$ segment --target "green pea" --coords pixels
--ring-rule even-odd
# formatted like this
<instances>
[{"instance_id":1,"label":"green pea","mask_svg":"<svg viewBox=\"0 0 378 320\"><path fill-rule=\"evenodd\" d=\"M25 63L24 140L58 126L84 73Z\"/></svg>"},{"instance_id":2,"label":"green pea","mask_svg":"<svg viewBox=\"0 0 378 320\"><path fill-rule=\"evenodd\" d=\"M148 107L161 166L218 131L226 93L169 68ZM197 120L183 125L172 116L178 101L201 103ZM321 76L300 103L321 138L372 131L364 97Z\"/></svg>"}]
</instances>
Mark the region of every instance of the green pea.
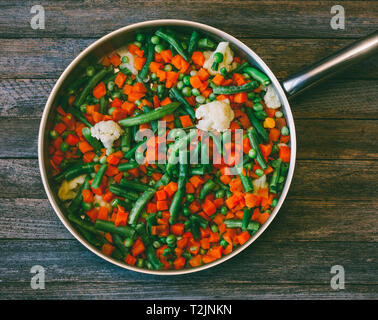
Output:
<instances>
[{"instance_id":1,"label":"green pea","mask_svg":"<svg viewBox=\"0 0 378 320\"><path fill-rule=\"evenodd\" d=\"M156 240L157 241L152 242L154 243L152 244L155 249L159 249L157 248L161 247L161 243L160 242Z\"/></svg>"},{"instance_id":2,"label":"green pea","mask_svg":"<svg viewBox=\"0 0 378 320\"><path fill-rule=\"evenodd\" d=\"M281 130L281 134L284 136L290 135L289 134L289 130L287 126L283 126Z\"/></svg>"},{"instance_id":3,"label":"green pea","mask_svg":"<svg viewBox=\"0 0 378 320\"><path fill-rule=\"evenodd\" d=\"M225 196L225 193L223 189L218 190L215 194L215 196L217 199L222 198Z\"/></svg>"},{"instance_id":4,"label":"green pea","mask_svg":"<svg viewBox=\"0 0 378 320\"><path fill-rule=\"evenodd\" d=\"M136 35L136 40L139 42L143 42L145 39L145 35L140 33Z\"/></svg>"},{"instance_id":5,"label":"green pea","mask_svg":"<svg viewBox=\"0 0 378 320\"><path fill-rule=\"evenodd\" d=\"M124 63L128 63L129 61L129 57L127 56L123 56L121 59L122 62Z\"/></svg>"},{"instance_id":6,"label":"green pea","mask_svg":"<svg viewBox=\"0 0 378 320\"><path fill-rule=\"evenodd\" d=\"M165 88L164 85L160 84L157 86L157 93L160 98L164 95Z\"/></svg>"},{"instance_id":7,"label":"green pea","mask_svg":"<svg viewBox=\"0 0 378 320\"><path fill-rule=\"evenodd\" d=\"M171 248L167 247L169 248L164 249L163 254L163 256L168 256L172 254L172 252Z\"/></svg>"},{"instance_id":8,"label":"green pea","mask_svg":"<svg viewBox=\"0 0 378 320\"><path fill-rule=\"evenodd\" d=\"M88 105L84 104L80 106L80 111L85 114L86 112L87 106Z\"/></svg>"},{"instance_id":9,"label":"green pea","mask_svg":"<svg viewBox=\"0 0 378 320\"><path fill-rule=\"evenodd\" d=\"M190 86L191 85L190 82L190 76L187 75L183 77L183 81L186 86Z\"/></svg>"},{"instance_id":10,"label":"green pea","mask_svg":"<svg viewBox=\"0 0 378 320\"><path fill-rule=\"evenodd\" d=\"M261 99L259 96L256 96L253 100L254 103L260 103Z\"/></svg>"},{"instance_id":11,"label":"green pea","mask_svg":"<svg viewBox=\"0 0 378 320\"><path fill-rule=\"evenodd\" d=\"M251 79L250 75L246 73L244 73L242 74L245 79Z\"/></svg>"},{"instance_id":12,"label":"green pea","mask_svg":"<svg viewBox=\"0 0 378 320\"><path fill-rule=\"evenodd\" d=\"M193 194L187 194L186 199L186 201L190 203L194 201L194 197Z\"/></svg>"},{"instance_id":13,"label":"green pea","mask_svg":"<svg viewBox=\"0 0 378 320\"><path fill-rule=\"evenodd\" d=\"M133 84L133 80L130 78L126 80L126 84L131 85Z\"/></svg>"},{"instance_id":14,"label":"green pea","mask_svg":"<svg viewBox=\"0 0 378 320\"><path fill-rule=\"evenodd\" d=\"M120 98L121 94L119 91L116 91L112 93L111 96L112 99L119 98Z\"/></svg>"},{"instance_id":15,"label":"green pea","mask_svg":"<svg viewBox=\"0 0 378 320\"><path fill-rule=\"evenodd\" d=\"M253 92L249 92L247 95L247 96L249 100L253 100L255 98L256 94Z\"/></svg>"},{"instance_id":16,"label":"green pea","mask_svg":"<svg viewBox=\"0 0 378 320\"><path fill-rule=\"evenodd\" d=\"M223 61L224 57L222 53L221 52L217 52L215 53L213 58L214 62L219 63Z\"/></svg>"},{"instance_id":17,"label":"green pea","mask_svg":"<svg viewBox=\"0 0 378 320\"><path fill-rule=\"evenodd\" d=\"M227 74L227 69L225 67L221 67L220 70L221 75L226 76Z\"/></svg>"},{"instance_id":18,"label":"green pea","mask_svg":"<svg viewBox=\"0 0 378 320\"><path fill-rule=\"evenodd\" d=\"M219 231L219 230L216 224L213 224L213 226L212 224L210 228L213 233L215 233Z\"/></svg>"},{"instance_id":19,"label":"green pea","mask_svg":"<svg viewBox=\"0 0 378 320\"><path fill-rule=\"evenodd\" d=\"M126 238L124 242L124 246L128 248L132 247L133 243L133 240L130 238Z\"/></svg>"},{"instance_id":20,"label":"green pea","mask_svg":"<svg viewBox=\"0 0 378 320\"><path fill-rule=\"evenodd\" d=\"M221 214L226 215L228 211L228 208L226 206L222 206L220 212L221 210Z\"/></svg>"},{"instance_id":21,"label":"green pea","mask_svg":"<svg viewBox=\"0 0 378 320\"><path fill-rule=\"evenodd\" d=\"M95 71L94 67L92 66L88 66L86 69L86 74L88 77L92 77L94 75Z\"/></svg>"},{"instance_id":22,"label":"green pea","mask_svg":"<svg viewBox=\"0 0 378 320\"><path fill-rule=\"evenodd\" d=\"M190 76L194 76L198 73L197 72L196 70L192 70L191 72L190 70Z\"/></svg>"},{"instance_id":23,"label":"green pea","mask_svg":"<svg viewBox=\"0 0 378 320\"><path fill-rule=\"evenodd\" d=\"M276 111L275 113L275 117L278 118L282 118L283 117L283 113L280 111Z\"/></svg>"},{"instance_id":24,"label":"green pea","mask_svg":"<svg viewBox=\"0 0 378 320\"><path fill-rule=\"evenodd\" d=\"M185 217L186 215L186 217L190 215L191 213L189 209L190 208L184 207L183 210L183 212L182 212Z\"/></svg>"},{"instance_id":25,"label":"green pea","mask_svg":"<svg viewBox=\"0 0 378 320\"><path fill-rule=\"evenodd\" d=\"M88 211L92 209L92 203L82 202L82 207L84 211Z\"/></svg>"},{"instance_id":26,"label":"green pea","mask_svg":"<svg viewBox=\"0 0 378 320\"><path fill-rule=\"evenodd\" d=\"M251 148L248 153L248 156L252 159L256 158L257 153L256 152L253 148Z\"/></svg>"},{"instance_id":27,"label":"green pea","mask_svg":"<svg viewBox=\"0 0 378 320\"><path fill-rule=\"evenodd\" d=\"M166 239L167 244L170 245L174 244L176 242L176 238L173 234L169 234Z\"/></svg>"},{"instance_id":28,"label":"green pea","mask_svg":"<svg viewBox=\"0 0 378 320\"><path fill-rule=\"evenodd\" d=\"M272 202L272 207L275 207L276 206L278 201L277 198L274 198Z\"/></svg>"},{"instance_id":29,"label":"green pea","mask_svg":"<svg viewBox=\"0 0 378 320\"><path fill-rule=\"evenodd\" d=\"M224 248L226 248L228 246L228 242L226 240L222 239L220 242L220 245Z\"/></svg>"},{"instance_id":30,"label":"green pea","mask_svg":"<svg viewBox=\"0 0 378 320\"><path fill-rule=\"evenodd\" d=\"M256 175L260 177L264 175L264 171L260 169L256 169L255 172Z\"/></svg>"},{"instance_id":31,"label":"green pea","mask_svg":"<svg viewBox=\"0 0 378 320\"><path fill-rule=\"evenodd\" d=\"M64 142L61 143L60 148L61 151L64 152L68 151L69 147L69 144L68 143L64 141Z\"/></svg>"},{"instance_id":32,"label":"green pea","mask_svg":"<svg viewBox=\"0 0 378 320\"><path fill-rule=\"evenodd\" d=\"M280 176L278 180L279 185L280 184L284 182L285 181L285 177L281 176Z\"/></svg>"},{"instance_id":33,"label":"green pea","mask_svg":"<svg viewBox=\"0 0 378 320\"><path fill-rule=\"evenodd\" d=\"M216 100L216 96L217 97L214 93L212 93L209 95L209 99L212 101Z\"/></svg>"},{"instance_id":34,"label":"green pea","mask_svg":"<svg viewBox=\"0 0 378 320\"><path fill-rule=\"evenodd\" d=\"M135 45L139 48L143 47L142 46L142 43L138 41L135 41L134 44Z\"/></svg>"},{"instance_id":35,"label":"green pea","mask_svg":"<svg viewBox=\"0 0 378 320\"><path fill-rule=\"evenodd\" d=\"M167 72L172 71L172 65L170 64L166 64L163 69L163 70Z\"/></svg>"},{"instance_id":36,"label":"green pea","mask_svg":"<svg viewBox=\"0 0 378 320\"><path fill-rule=\"evenodd\" d=\"M151 39L151 43L155 45L159 44L160 40L161 39L157 36L152 36Z\"/></svg>"},{"instance_id":37,"label":"green pea","mask_svg":"<svg viewBox=\"0 0 378 320\"><path fill-rule=\"evenodd\" d=\"M196 97L200 96L200 92L197 88L193 88L192 91L192 95L196 96Z\"/></svg>"},{"instance_id":38,"label":"green pea","mask_svg":"<svg viewBox=\"0 0 378 320\"><path fill-rule=\"evenodd\" d=\"M265 109L264 108L262 104L258 103L257 103L253 105L253 110L257 112L257 111L261 111Z\"/></svg>"},{"instance_id":39,"label":"green pea","mask_svg":"<svg viewBox=\"0 0 378 320\"><path fill-rule=\"evenodd\" d=\"M247 170L251 170L253 166L254 165L250 162L248 163L244 166Z\"/></svg>"},{"instance_id":40,"label":"green pea","mask_svg":"<svg viewBox=\"0 0 378 320\"><path fill-rule=\"evenodd\" d=\"M183 81L179 81L177 84L177 88L180 90L182 90L184 87L184 82Z\"/></svg>"},{"instance_id":41,"label":"green pea","mask_svg":"<svg viewBox=\"0 0 378 320\"><path fill-rule=\"evenodd\" d=\"M138 106L142 103L141 100L137 100L136 99L135 104Z\"/></svg>"},{"instance_id":42,"label":"green pea","mask_svg":"<svg viewBox=\"0 0 378 320\"><path fill-rule=\"evenodd\" d=\"M111 115L112 115L113 111L117 108L114 107L112 107L108 109L108 114Z\"/></svg>"},{"instance_id":43,"label":"green pea","mask_svg":"<svg viewBox=\"0 0 378 320\"><path fill-rule=\"evenodd\" d=\"M196 97L196 102L200 104L201 104L205 103L206 100L204 96L200 95Z\"/></svg>"},{"instance_id":44,"label":"green pea","mask_svg":"<svg viewBox=\"0 0 378 320\"><path fill-rule=\"evenodd\" d=\"M156 44L154 48L155 52L160 53L162 53L160 52L164 50L164 49L163 45L159 44Z\"/></svg>"},{"instance_id":45,"label":"green pea","mask_svg":"<svg viewBox=\"0 0 378 320\"><path fill-rule=\"evenodd\" d=\"M188 229L191 225L191 221L190 220L186 220L184 223L185 229Z\"/></svg>"},{"instance_id":46,"label":"green pea","mask_svg":"<svg viewBox=\"0 0 378 320\"><path fill-rule=\"evenodd\" d=\"M208 97L205 101L206 104L211 102L211 101Z\"/></svg>"},{"instance_id":47,"label":"green pea","mask_svg":"<svg viewBox=\"0 0 378 320\"><path fill-rule=\"evenodd\" d=\"M51 130L50 132L50 136L52 139L56 139L59 135L56 130Z\"/></svg>"},{"instance_id":48,"label":"green pea","mask_svg":"<svg viewBox=\"0 0 378 320\"><path fill-rule=\"evenodd\" d=\"M137 267L142 268L144 264L144 260L142 258L138 258L136 264Z\"/></svg>"},{"instance_id":49,"label":"green pea","mask_svg":"<svg viewBox=\"0 0 378 320\"><path fill-rule=\"evenodd\" d=\"M157 77L156 73L151 73L151 79L153 80L157 79Z\"/></svg>"},{"instance_id":50,"label":"green pea","mask_svg":"<svg viewBox=\"0 0 378 320\"><path fill-rule=\"evenodd\" d=\"M192 95L192 91L190 87L184 87L182 90L183 95L187 97L190 97Z\"/></svg>"}]
</instances>

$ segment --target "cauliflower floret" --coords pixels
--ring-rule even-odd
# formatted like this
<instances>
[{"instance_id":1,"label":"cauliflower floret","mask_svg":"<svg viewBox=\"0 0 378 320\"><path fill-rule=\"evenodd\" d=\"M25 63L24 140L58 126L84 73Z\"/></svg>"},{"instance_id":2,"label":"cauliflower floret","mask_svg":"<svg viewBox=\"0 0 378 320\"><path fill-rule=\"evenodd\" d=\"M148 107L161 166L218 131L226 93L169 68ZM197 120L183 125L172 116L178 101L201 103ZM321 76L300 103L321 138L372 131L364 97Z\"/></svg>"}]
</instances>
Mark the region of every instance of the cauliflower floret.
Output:
<instances>
[{"instance_id":1,"label":"cauliflower floret","mask_svg":"<svg viewBox=\"0 0 378 320\"><path fill-rule=\"evenodd\" d=\"M132 74L136 75L138 74L138 70L135 69L134 64L134 55L129 52L126 45L117 50L117 52L120 56L122 58L123 56L127 56L129 60L128 61L127 63L122 63L121 65L128 68L132 73Z\"/></svg>"},{"instance_id":2,"label":"cauliflower floret","mask_svg":"<svg viewBox=\"0 0 378 320\"><path fill-rule=\"evenodd\" d=\"M266 95L265 93L264 100L268 108L275 109L281 107L281 103L278 95L275 89L272 85L269 85L267 88Z\"/></svg>"},{"instance_id":3,"label":"cauliflower floret","mask_svg":"<svg viewBox=\"0 0 378 320\"><path fill-rule=\"evenodd\" d=\"M100 206L105 207L109 210L107 211L110 212L112 211L112 209L111 205L107 202L104 201L102 197L103 196L97 195L95 195L94 198L94 204Z\"/></svg>"},{"instance_id":4,"label":"cauliflower floret","mask_svg":"<svg viewBox=\"0 0 378 320\"><path fill-rule=\"evenodd\" d=\"M72 199L76 196L78 189L79 186L83 184L86 176L85 174L80 176L79 176L69 181L63 180L63 181L58 191L58 197L63 201L71 200Z\"/></svg>"},{"instance_id":5,"label":"cauliflower floret","mask_svg":"<svg viewBox=\"0 0 378 320\"><path fill-rule=\"evenodd\" d=\"M211 52L212 51L206 51L204 52L205 62L203 66L203 68L207 69L208 71L211 75L215 75L220 72L220 68L225 67L228 73L230 71L235 67L235 64L233 64L233 53L229 46L229 42L220 42L217 47L215 51ZM214 70L211 68L214 61L214 55L218 52L219 52L223 54L223 60L220 64L219 62L218 70Z\"/></svg>"},{"instance_id":6,"label":"cauliflower floret","mask_svg":"<svg viewBox=\"0 0 378 320\"><path fill-rule=\"evenodd\" d=\"M254 193L257 194L259 189L268 188L268 184L266 180L266 175L262 175L260 178L253 180Z\"/></svg>"},{"instance_id":7,"label":"cauliflower floret","mask_svg":"<svg viewBox=\"0 0 378 320\"><path fill-rule=\"evenodd\" d=\"M195 114L197 119L202 119L197 122L197 128L206 131L210 131L215 130L219 132L224 131L230 127L230 123L234 118L234 113L231 108L230 103L228 99L221 101L215 101L205 104L204 104L197 108Z\"/></svg>"},{"instance_id":8,"label":"cauliflower floret","mask_svg":"<svg viewBox=\"0 0 378 320\"><path fill-rule=\"evenodd\" d=\"M106 149L108 149L112 147L114 141L118 139L121 135L123 131L122 130L120 126L115 122L111 120L107 120L109 121L103 121L99 122L94 126L91 129L91 136L101 141L104 145Z\"/></svg>"}]
</instances>

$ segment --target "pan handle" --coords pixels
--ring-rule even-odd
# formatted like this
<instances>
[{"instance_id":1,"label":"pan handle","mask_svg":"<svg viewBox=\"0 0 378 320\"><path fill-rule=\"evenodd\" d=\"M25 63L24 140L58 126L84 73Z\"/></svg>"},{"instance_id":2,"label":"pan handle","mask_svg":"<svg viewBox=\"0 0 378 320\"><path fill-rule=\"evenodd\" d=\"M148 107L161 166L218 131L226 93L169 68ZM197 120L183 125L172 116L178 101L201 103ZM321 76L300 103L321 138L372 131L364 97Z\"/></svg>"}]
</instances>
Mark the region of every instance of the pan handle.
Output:
<instances>
[{"instance_id":1,"label":"pan handle","mask_svg":"<svg viewBox=\"0 0 378 320\"><path fill-rule=\"evenodd\" d=\"M310 66L303 69L282 81L281 84L289 98L293 97L312 86L342 70L374 54L378 53L378 31L375 32L329 56Z\"/></svg>"}]
</instances>

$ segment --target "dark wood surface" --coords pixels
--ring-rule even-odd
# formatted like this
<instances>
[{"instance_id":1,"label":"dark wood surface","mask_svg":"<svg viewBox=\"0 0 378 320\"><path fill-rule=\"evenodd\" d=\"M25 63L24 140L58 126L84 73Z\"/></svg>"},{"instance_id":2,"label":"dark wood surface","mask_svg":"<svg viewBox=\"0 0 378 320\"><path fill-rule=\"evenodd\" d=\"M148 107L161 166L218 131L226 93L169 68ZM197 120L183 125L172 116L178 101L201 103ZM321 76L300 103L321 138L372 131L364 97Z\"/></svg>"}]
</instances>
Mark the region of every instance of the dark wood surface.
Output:
<instances>
[{"instance_id":1,"label":"dark wood surface","mask_svg":"<svg viewBox=\"0 0 378 320\"><path fill-rule=\"evenodd\" d=\"M37 137L40 118L48 95L59 75L78 53L98 38L120 27L139 21L162 18L179 18L203 22L222 29L240 38L263 58L280 79L369 33L378 29L378 1L339 1L346 11L346 29L334 31L330 26L332 1L177 1L40 1L46 11L46 30L30 29L30 1L0 1L0 212L0 299L146 299L286 299L377 299L378 287L377 257L378 225L378 57L368 60L295 99L291 103L297 131L298 155L294 179L286 201L274 222L256 242L239 255L217 267L199 273L175 277L150 276L128 271L109 264L88 251L66 230L53 211L46 197L39 174L37 155ZM46 270L46 290L32 290L30 286L30 267L41 264ZM330 285L332 265L343 265L346 281L345 290L333 290Z\"/></svg>"}]
</instances>

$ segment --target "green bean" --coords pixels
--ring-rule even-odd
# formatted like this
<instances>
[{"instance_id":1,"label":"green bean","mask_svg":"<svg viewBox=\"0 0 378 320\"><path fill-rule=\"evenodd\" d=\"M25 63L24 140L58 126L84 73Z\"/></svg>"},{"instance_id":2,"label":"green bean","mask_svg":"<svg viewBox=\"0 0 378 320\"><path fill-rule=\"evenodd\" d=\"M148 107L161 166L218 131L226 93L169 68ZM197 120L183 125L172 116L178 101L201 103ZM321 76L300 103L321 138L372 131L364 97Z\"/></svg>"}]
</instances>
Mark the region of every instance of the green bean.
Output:
<instances>
[{"instance_id":1,"label":"green bean","mask_svg":"<svg viewBox=\"0 0 378 320\"><path fill-rule=\"evenodd\" d=\"M154 189L152 189L146 190L136 201L133 207L130 212L128 219L128 223L132 225L136 223L140 214L146 205L151 199L154 195L156 191L160 186L165 185L170 181L169 175L166 174L162 176L162 178L155 184Z\"/></svg>"},{"instance_id":2,"label":"green bean","mask_svg":"<svg viewBox=\"0 0 378 320\"><path fill-rule=\"evenodd\" d=\"M175 50L187 61L189 61L187 54L181 45L172 35L168 34L161 30L159 30L155 32L155 35L159 36L161 38L166 41L171 45L172 45Z\"/></svg>"},{"instance_id":3,"label":"green bean","mask_svg":"<svg viewBox=\"0 0 378 320\"><path fill-rule=\"evenodd\" d=\"M242 220L229 219L224 221L224 224L225 222L227 228L242 228ZM253 232L253 234L260 228L260 224L258 222L254 221L250 221L246 229Z\"/></svg>"},{"instance_id":4,"label":"green bean","mask_svg":"<svg viewBox=\"0 0 378 320\"><path fill-rule=\"evenodd\" d=\"M93 127L93 125L82 115L80 111L74 108L70 108L69 111L75 118L84 124L89 127Z\"/></svg>"},{"instance_id":5,"label":"green bean","mask_svg":"<svg viewBox=\"0 0 378 320\"><path fill-rule=\"evenodd\" d=\"M103 177L108 167L107 164L102 164L98 171L97 171L96 175L93 180L91 187L94 189L96 189L100 187L102 180Z\"/></svg>"},{"instance_id":6,"label":"green bean","mask_svg":"<svg viewBox=\"0 0 378 320\"><path fill-rule=\"evenodd\" d=\"M100 152L103 147L102 143L91 135L91 131L88 127L84 127L82 130L82 133L87 142L94 148L96 152Z\"/></svg>"},{"instance_id":7,"label":"green bean","mask_svg":"<svg viewBox=\"0 0 378 320\"><path fill-rule=\"evenodd\" d=\"M244 63L240 65L236 68L232 70L231 70L229 74L235 73L239 73L243 71L243 69L249 66L249 63L248 62L244 62Z\"/></svg>"},{"instance_id":8,"label":"green bean","mask_svg":"<svg viewBox=\"0 0 378 320\"><path fill-rule=\"evenodd\" d=\"M170 149L170 153L168 157L166 168L166 172L170 175L172 174L173 167L175 166L174 161L175 163L175 158L180 149L187 145L193 137L197 135L197 134L196 130L191 130L190 132L183 137L174 142Z\"/></svg>"},{"instance_id":9,"label":"green bean","mask_svg":"<svg viewBox=\"0 0 378 320\"><path fill-rule=\"evenodd\" d=\"M145 140L138 142L134 147L124 154L124 158L129 160L133 157L134 157L136 151L144 142L145 144Z\"/></svg>"},{"instance_id":10,"label":"green bean","mask_svg":"<svg viewBox=\"0 0 378 320\"><path fill-rule=\"evenodd\" d=\"M120 196L130 200L133 201L137 200L139 196L138 193L125 189L120 186L116 184L111 184L109 187L109 191L118 196Z\"/></svg>"},{"instance_id":11,"label":"green bean","mask_svg":"<svg viewBox=\"0 0 378 320\"><path fill-rule=\"evenodd\" d=\"M278 182L280 175L281 165L282 161L281 159L277 159L274 167L275 168L273 173L269 184L269 188L270 192L275 193L277 193L277 188Z\"/></svg>"},{"instance_id":12,"label":"green bean","mask_svg":"<svg viewBox=\"0 0 378 320\"><path fill-rule=\"evenodd\" d=\"M231 94L235 94L241 92L246 92L251 91L257 88L258 87L258 83L255 81L251 81L239 86L212 86L214 95L215 94L222 94L226 95Z\"/></svg>"},{"instance_id":13,"label":"green bean","mask_svg":"<svg viewBox=\"0 0 378 320\"><path fill-rule=\"evenodd\" d=\"M169 210L170 214L170 218L169 220L170 224L174 224L176 221L178 217L181 205L181 202L185 193L185 184L187 176L188 169L188 165L183 163L180 163L179 170L178 189L175 194L172 200Z\"/></svg>"},{"instance_id":14,"label":"green bean","mask_svg":"<svg viewBox=\"0 0 378 320\"><path fill-rule=\"evenodd\" d=\"M194 51L197 47L199 38L199 33L197 31L193 31L191 35L191 37L189 41L188 52L189 56L191 56Z\"/></svg>"},{"instance_id":15,"label":"green bean","mask_svg":"<svg viewBox=\"0 0 378 320\"><path fill-rule=\"evenodd\" d=\"M88 83L79 94L76 98L73 104L77 108L81 106L85 101L87 97L90 92L97 84L103 77L109 73L109 70L108 70L104 68L97 73L92 77L90 79Z\"/></svg>"},{"instance_id":16,"label":"green bean","mask_svg":"<svg viewBox=\"0 0 378 320\"><path fill-rule=\"evenodd\" d=\"M216 44L211 40L208 38L203 38L198 41L198 47L202 49L207 49L212 50L216 48Z\"/></svg>"},{"instance_id":17,"label":"green bean","mask_svg":"<svg viewBox=\"0 0 378 320\"><path fill-rule=\"evenodd\" d=\"M112 239L114 244L120 251L122 255L122 258L124 258L129 252L128 248L125 247L123 243L122 239L120 235L116 233L112 233Z\"/></svg>"},{"instance_id":18,"label":"green bean","mask_svg":"<svg viewBox=\"0 0 378 320\"><path fill-rule=\"evenodd\" d=\"M145 246L149 245L151 242L150 238L149 237L146 232L145 224L144 223L140 223L136 225L135 229L138 234L141 238L142 241Z\"/></svg>"},{"instance_id":19,"label":"green bean","mask_svg":"<svg viewBox=\"0 0 378 320\"><path fill-rule=\"evenodd\" d=\"M190 175L204 175L206 172L206 168L202 166L197 166L199 167L191 167L190 170Z\"/></svg>"},{"instance_id":20,"label":"green bean","mask_svg":"<svg viewBox=\"0 0 378 320\"><path fill-rule=\"evenodd\" d=\"M156 133L157 129L158 129L158 125L157 120L154 120L150 122L151 127L154 133ZM146 113L149 113L153 111L149 108L150 107L145 106L143 106L142 109L146 115Z\"/></svg>"},{"instance_id":21,"label":"green bean","mask_svg":"<svg viewBox=\"0 0 378 320\"><path fill-rule=\"evenodd\" d=\"M265 142L269 141L269 137L268 134L265 129L257 118L255 117L253 112L251 108L247 107L246 106L245 110L248 117L251 123L256 130L259 135L263 140Z\"/></svg>"},{"instance_id":22,"label":"green bean","mask_svg":"<svg viewBox=\"0 0 378 320\"><path fill-rule=\"evenodd\" d=\"M254 79L256 80L264 86L265 86L269 85L271 81L270 81L269 77L259 70L255 68L251 67L247 67L243 69L243 72L247 73L249 75Z\"/></svg>"},{"instance_id":23,"label":"green bean","mask_svg":"<svg viewBox=\"0 0 378 320\"><path fill-rule=\"evenodd\" d=\"M80 77L73 81L69 86L67 90L68 94L74 94L85 82L89 80L89 77L85 75L85 76Z\"/></svg>"},{"instance_id":24,"label":"green bean","mask_svg":"<svg viewBox=\"0 0 378 320\"><path fill-rule=\"evenodd\" d=\"M242 230L247 230L249 224L251 220L252 214L253 212L251 208L245 207L244 209L242 223Z\"/></svg>"},{"instance_id":25,"label":"green bean","mask_svg":"<svg viewBox=\"0 0 378 320\"><path fill-rule=\"evenodd\" d=\"M116 226L113 222L97 219L94 226L96 230L102 231L105 232L109 232L113 234L116 234L124 238L133 238L135 234L135 230L132 228L128 226Z\"/></svg>"},{"instance_id":26,"label":"green bean","mask_svg":"<svg viewBox=\"0 0 378 320\"><path fill-rule=\"evenodd\" d=\"M104 244L107 242L104 237L100 236L89 231L79 225L76 225L76 227L79 231L89 243L93 245L94 247L101 248L103 244Z\"/></svg>"},{"instance_id":27,"label":"green bean","mask_svg":"<svg viewBox=\"0 0 378 320\"><path fill-rule=\"evenodd\" d=\"M93 225L93 224L87 221L83 220L76 216L71 213L69 213L67 217L70 221L84 229L95 234L101 234L101 232L96 229Z\"/></svg>"},{"instance_id":28,"label":"green bean","mask_svg":"<svg viewBox=\"0 0 378 320\"><path fill-rule=\"evenodd\" d=\"M128 189L134 190L139 192L143 192L151 189L154 189L149 186L145 184L132 181L124 179L123 178L120 182L120 186L124 187Z\"/></svg>"},{"instance_id":29,"label":"green bean","mask_svg":"<svg viewBox=\"0 0 378 320\"><path fill-rule=\"evenodd\" d=\"M79 164L72 167L71 167L64 172L64 178L68 181L73 179L83 174L86 174L94 172L94 167L95 163L87 163L85 164Z\"/></svg>"},{"instance_id":30,"label":"green bean","mask_svg":"<svg viewBox=\"0 0 378 320\"><path fill-rule=\"evenodd\" d=\"M106 102L108 102L105 96L104 96L100 98L100 113L105 115L106 113L107 115L107 107L108 103Z\"/></svg>"},{"instance_id":31,"label":"green bean","mask_svg":"<svg viewBox=\"0 0 378 320\"><path fill-rule=\"evenodd\" d=\"M244 173L240 173L238 174L240 178L245 192L249 192L253 191L253 186L252 182L250 178L244 175L242 174Z\"/></svg>"},{"instance_id":32,"label":"green bean","mask_svg":"<svg viewBox=\"0 0 378 320\"><path fill-rule=\"evenodd\" d=\"M255 128L254 127L250 127L247 131L248 136L250 143L252 147L256 152L256 160L260 166L263 170L267 169L267 164L263 156L262 155L257 139L257 133Z\"/></svg>"},{"instance_id":33,"label":"green bean","mask_svg":"<svg viewBox=\"0 0 378 320\"><path fill-rule=\"evenodd\" d=\"M123 201L117 198L115 198L111 203L112 207L117 207L118 205L129 211L130 210L132 206L130 202Z\"/></svg>"},{"instance_id":34,"label":"green bean","mask_svg":"<svg viewBox=\"0 0 378 320\"><path fill-rule=\"evenodd\" d=\"M200 192L200 196L199 198L203 200L207 195L209 193L214 190L215 186L216 188L216 183L210 179L206 181L206 182L202 187Z\"/></svg>"},{"instance_id":35,"label":"green bean","mask_svg":"<svg viewBox=\"0 0 378 320\"><path fill-rule=\"evenodd\" d=\"M68 207L67 209L68 211L69 212L74 214L78 212L78 208L79 209L83 199L82 194L82 190L88 189L89 187L89 180L91 179L90 175L87 175L82 186L81 187L79 191Z\"/></svg>"},{"instance_id":36,"label":"green bean","mask_svg":"<svg viewBox=\"0 0 378 320\"><path fill-rule=\"evenodd\" d=\"M142 68L139 72L136 79L137 79L138 82L143 82L143 81L147 76L149 71L149 67L154 57L154 45L150 42L152 41L148 40L147 53L146 61L145 62Z\"/></svg>"},{"instance_id":37,"label":"green bean","mask_svg":"<svg viewBox=\"0 0 378 320\"><path fill-rule=\"evenodd\" d=\"M129 151L130 150L131 140L131 128L129 127L127 128L125 128L123 133L121 137L121 149L124 153Z\"/></svg>"},{"instance_id":38,"label":"green bean","mask_svg":"<svg viewBox=\"0 0 378 320\"><path fill-rule=\"evenodd\" d=\"M119 124L124 127L129 127L146 123L148 123L154 120L157 120L167 115L172 113L180 106L180 102L173 102L171 103L166 105L162 107L156 109L148 113L135 116L120 120Z\"/></svg>"},{"instance_id":39,"label":"green bean","mask_svg":"<svg viewBox=\"0 0 378 320\"><path fill-rule=\"evenodd\" d=\"M159 270L163 268L164 267L163 265L158 258L155 253L155 250L152 245L148 245L146 248L145 252L147 260L151 263L152 267L156 270Z\"/></svg>"},{"instance_id":40,"label":"green bean","mask_svg":"<svg viewBox=\"0 0 378 320\"><path fill-rule=\"evenodd\" d=\"M198 219L196 219L196 216L192 215L189 217L191 224L191 230L194 239L199 239L200 237L200 228Z\"/></svg>"},{"instance_id":41,"label":"green bean","mask_svg":"<svg viewBox=\"0 0 378 320\"><path fill-rule=\"evenodd\" d=\"M139 166L139 164L135 161L131 161L127 163L123 163L118 166L118 170L121 171L125 171L133 169Z\"/></svg>"},{"instance_id":42,"label":"green bean","mask_svg":"<svg viewBox=\"0 0 378 320\"><path fill-rule=\"evenodd\" d=\"M193 121L195 118L195 113L193 109L193 108L182 95L180 91L175 87L173 87L170 91L175 98L177 100L182 104L185 111L189 114Z\"/></svg>"}]
</instances>

